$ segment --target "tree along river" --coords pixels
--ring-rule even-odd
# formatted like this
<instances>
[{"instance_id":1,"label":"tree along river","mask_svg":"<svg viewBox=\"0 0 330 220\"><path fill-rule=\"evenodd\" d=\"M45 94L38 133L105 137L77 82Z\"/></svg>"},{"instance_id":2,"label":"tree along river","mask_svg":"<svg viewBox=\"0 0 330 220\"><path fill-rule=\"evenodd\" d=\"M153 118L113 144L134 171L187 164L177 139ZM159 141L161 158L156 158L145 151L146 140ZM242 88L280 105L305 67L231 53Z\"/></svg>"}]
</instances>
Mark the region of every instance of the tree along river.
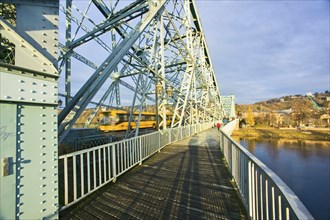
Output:
<instances>
[{"instance_id":1,"label":"tree along river","mask_svg":"<svg viewBox=\"0 0 330 220\"><path fill-rule=\"evenodd\" d=\"M330 219L330 142L302 141L278 140L269 139L259 140L249 140L241 139L240 144L247 149L280 177L293 191L300 199L316 220L317 219Z\"/></svg>"}]
</instances>

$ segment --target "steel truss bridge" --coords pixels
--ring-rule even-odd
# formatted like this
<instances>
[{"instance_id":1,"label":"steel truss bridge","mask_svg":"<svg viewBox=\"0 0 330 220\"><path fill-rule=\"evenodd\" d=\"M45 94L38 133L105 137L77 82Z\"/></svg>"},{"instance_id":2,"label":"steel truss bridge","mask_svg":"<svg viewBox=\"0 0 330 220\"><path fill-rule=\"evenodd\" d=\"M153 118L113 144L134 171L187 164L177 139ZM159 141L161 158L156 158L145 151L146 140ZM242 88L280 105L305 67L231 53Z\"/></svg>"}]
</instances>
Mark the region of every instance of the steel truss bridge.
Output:
<instances>
[{"instance_id":1,"label":"steel truss bridge","mask_svg":"<svg viewBox=\"0 0 330 220\"><path fill-rule=\"evenodd\" d=\"M233 114L233 98L229 99L230 106L225 108L220 94L195 0L146 0L126 1L112 0L105 2L101 0L80 1L30 0L5 0L0 2L0 132L1 179L0 218L19 219L34 218L57 218L60 207L58 184L62 181L59 176L59 159L67 160L58 156L58 149L87 108L92 108L93 112L83 121L87 128L98 112L106 108L123 109L130 110L129 123L137 123L137 129L128 129L125 135L126 140L137 138L141 119L141 112L152 109L157 115L157 140L172 141L205 129L223 118ZM105 156L105 151L115 150L109 146L96 152ZM174 114L169 127L166 122L167 113ZM139 117L134 117L134 112L140 112Z\"/></svg>"}]
</instances>

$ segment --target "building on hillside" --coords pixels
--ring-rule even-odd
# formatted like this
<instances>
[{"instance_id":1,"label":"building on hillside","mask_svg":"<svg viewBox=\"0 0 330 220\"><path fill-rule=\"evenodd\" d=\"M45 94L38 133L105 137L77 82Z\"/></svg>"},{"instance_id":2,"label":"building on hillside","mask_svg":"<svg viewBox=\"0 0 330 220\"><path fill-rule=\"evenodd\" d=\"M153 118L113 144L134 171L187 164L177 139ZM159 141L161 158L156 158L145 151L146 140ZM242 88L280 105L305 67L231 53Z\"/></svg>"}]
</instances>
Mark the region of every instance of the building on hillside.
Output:
<instances>
[{"instance_id":1,"label":"building on hillside","mask_svg":"<svg viewBox=\"0 0 330 220\"><path fill-rule=\"evenodd\" d=\"M320 116L321 124L322 127L330 127L330 115L328 114L324 114Z\"/></svg>"}]
</instances>

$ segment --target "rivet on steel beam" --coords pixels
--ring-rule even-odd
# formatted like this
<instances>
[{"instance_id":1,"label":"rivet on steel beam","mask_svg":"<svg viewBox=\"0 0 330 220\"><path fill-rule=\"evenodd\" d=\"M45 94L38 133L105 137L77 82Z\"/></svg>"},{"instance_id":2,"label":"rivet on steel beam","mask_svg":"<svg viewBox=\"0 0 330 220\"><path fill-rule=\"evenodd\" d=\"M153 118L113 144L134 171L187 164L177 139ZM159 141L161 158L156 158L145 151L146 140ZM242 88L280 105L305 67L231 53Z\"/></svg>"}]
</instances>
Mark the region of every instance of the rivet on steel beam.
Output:
<instances>
[{"instance_id":1,"label":"rivet on steel beam","mask_svg":"<svg viewBox=\"0 0 330 220\"><path fill-rule=\"evenodd\" d=\"M39 195L42 196L47 195L45 194L47 193L43 192Z\"/></svg>"},{"instance_id":2,"label":"rivet on steel beam","mask_svg":"<svg viewBox=\"0 0 330 220\"><path fill-rule=\"evenodd\" d=\"M47 146L45 145L41 145L40 148L45 148Z\"/></svg>"},{"instance_id":3,"label":"rivet on steel beam","mask_svg":"<svg viewBox=\"0 0 330 220\"><path fill-rule=\"evenodd\" d=\"M41 212L45 212L47 210L45 209L41 209L40 213Z\"/></svg>"},{"instance_id":4,"label":"rivet on steel beam","mask_svg":"<svg viewBox=\"0 0 330 220\"><path fill-rule=\"evenodd\" d=\"M11 97L9 96L4 96L5 99L11 99Z\"/></svg>"},{"instance_id":5,"label":"rivet on steel beam","mask_svg":"<svg viewBox=\"0 0 330 220\"><path fill-rule=\"evenodd\" d=\"M18 212L16 216L20 216L24 213L23 212L19 212L19 214Z\"/></svg>"},{"instance_id":6,"label":"rivet on steel beam","mask_svg":"<svg viewBox=\"0 0 330 220\"><path fill-rule=\"evenodd\" d=\"M21 88L22 89L19 89L20 92L24 92L25 90Z\"/></svg>"}]
</instances>

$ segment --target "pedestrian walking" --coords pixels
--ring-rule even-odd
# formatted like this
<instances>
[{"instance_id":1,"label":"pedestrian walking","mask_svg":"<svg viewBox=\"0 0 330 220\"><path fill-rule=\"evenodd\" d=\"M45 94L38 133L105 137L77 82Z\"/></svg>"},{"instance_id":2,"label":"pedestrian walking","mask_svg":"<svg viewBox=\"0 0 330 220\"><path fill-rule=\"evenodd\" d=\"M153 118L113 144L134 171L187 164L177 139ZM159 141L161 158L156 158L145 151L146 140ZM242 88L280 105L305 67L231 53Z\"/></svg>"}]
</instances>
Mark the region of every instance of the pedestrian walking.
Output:
<instances>
[{"instance_id":1,"label":"pedestrian walking","mask_svg":"<svg viewBox=\"0 0 330 220\"><path fill-rule=\"evenodd\" d=\"M216 126L217 126L218 130L219 132L219 130L221 126L222 125L218 122Z\"/></svg>"}]
</instances>

